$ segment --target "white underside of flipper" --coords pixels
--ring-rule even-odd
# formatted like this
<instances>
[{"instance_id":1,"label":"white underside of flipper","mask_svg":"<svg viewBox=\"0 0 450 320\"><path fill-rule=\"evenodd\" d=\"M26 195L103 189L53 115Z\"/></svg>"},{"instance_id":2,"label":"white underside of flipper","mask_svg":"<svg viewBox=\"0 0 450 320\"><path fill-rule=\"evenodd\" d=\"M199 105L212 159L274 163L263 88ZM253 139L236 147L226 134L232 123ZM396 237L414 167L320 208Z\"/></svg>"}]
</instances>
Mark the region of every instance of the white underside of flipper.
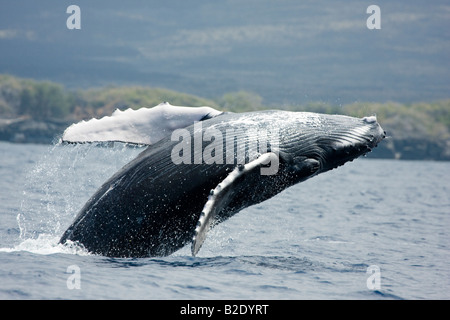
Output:
<instances>
[{"instance_id":1,"label":"white underside of flipper","mask_svg":"<svg viewBox=\"0 0 450 320\"><path fill-rule=\"evenodd\" d=\"M195 256L200 249L206 237L206 235L214 221L217 214L228 202L231 191L239 179L250 172L258 168L271 162L278 162L278 155L272 152L264 154L247 164L236 167L222 182L218 184L216 188L211 191L207 201L202 211L196 227L191 248L192 255Z\"/></svg>"},{"instance_id":2,"label":"white underside of flipper","mask_svg":"<svg viewBox=\"0 0 450 320\"><path fill-rule=\"evenodd\" d=\"M106 116L100 119L92 119L88 121L82 121L72 125L64 131L62 142L80 143L91 142L101 142L118 141L128 143L147 145L153 144L172 133L176 129L184 128L202 119L207 116L213 117L223 113L210 107L191 107L173 106L166 102L158 105L152 108L128 109L124 111L117 110L110 116Z\"/></svg>"}]
</instances>

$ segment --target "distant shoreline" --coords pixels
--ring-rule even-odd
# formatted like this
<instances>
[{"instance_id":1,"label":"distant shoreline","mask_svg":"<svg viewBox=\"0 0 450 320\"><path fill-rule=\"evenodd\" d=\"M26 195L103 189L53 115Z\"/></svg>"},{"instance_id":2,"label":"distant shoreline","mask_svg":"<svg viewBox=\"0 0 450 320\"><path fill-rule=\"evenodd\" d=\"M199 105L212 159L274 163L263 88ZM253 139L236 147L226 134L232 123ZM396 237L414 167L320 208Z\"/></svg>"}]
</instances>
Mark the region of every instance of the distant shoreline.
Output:
<instances>
[{"instance_id":1,"label":"distant shoreline","mask_svg":"<svg viewBox=\"0 0 450 320\"><path fill-rule=\"evenodd\" d=\"M17 118L15 119L0 119L0 141L20 144L21 143L46 144L50 145L56 143L63 133L65 129L73 123L73 121L55 120L38 120L23 118ZM450 155L445 153L446 150L439 143L425 140L396 140L388 136L386 140L379 144L380 145L367 155L368 158L381 159L418 160L450 161Z\"/></svg>"},{"instance_id":2,"label":"distant shoreline","mask_svg":"<svg viewBox=\"0 0 450 320\"><path fill-rule=\"evenodd\" d=\"M47 144L53 144L58 138L71 123L72 122L58 120L48 121L19 118L14 119L0 119L0 141L5 141L13 143L24 143Z\"/></svg>"},{"instance_id":3,"label":"distant shoreline","mask_svg":"<svg viewBox=\"0 0 450 320\"><path fill-rule=\"evenodd\" d=\"M431 102L418 102L410 104L394 102L358 102L342 105L333 105L322 102L310 103L303 105L266 105L262 97L254 93L244 91L230 92L214 99L210 99L162 88L137 86L127 87L110 87L81 90L69 90L60 84L47 81L39 81L0 74L0 140L18 143L29 143L50 144L56 142L68 126L79 121L111 115L117 109L138 109L142 107L153 107L164 101L168 101L173 105L194 107L207 106L223 111L240 112L274 109L298 112L302 111L331 114L341 114L360 118L369 115L376 115L379 123L387 133L387 138L368 157L375 158L420 160L439 160L450 161L450 99Z\"/></svg>"}]
</instances>

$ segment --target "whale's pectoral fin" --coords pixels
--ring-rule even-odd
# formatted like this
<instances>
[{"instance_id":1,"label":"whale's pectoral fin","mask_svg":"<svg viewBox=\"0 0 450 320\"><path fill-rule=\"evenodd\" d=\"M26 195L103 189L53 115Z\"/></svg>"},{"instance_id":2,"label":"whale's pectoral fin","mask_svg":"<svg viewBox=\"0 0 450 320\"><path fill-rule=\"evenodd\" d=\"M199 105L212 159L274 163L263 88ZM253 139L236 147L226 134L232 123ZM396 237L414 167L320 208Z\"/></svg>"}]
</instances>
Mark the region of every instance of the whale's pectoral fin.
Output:
<instances>
[{"instance_id":1,"label":"whale's pectoral fin","mask_svg":"<svg viewBox=\"0 0 450 320\"><path fill-rule=\"evenodd\" d=\"M136 144L149 145L153 144L172 133L176 129L184 128L191 125L196 121L200 121L217 116L223 112L207 107L191 107L173 106L166 102L158 105L152 108L128 109L124 111L117 110L110 116L106 116L100 119L93 119L76 123L67 128L63 134L62 138L62 142L74 143L99 142L110 142L115 141Z\"/></svg>"},{"instance_id":2,"label":"whale's pectoral fin","mask_svg":"<svg viewBox=\"0 0 450 320\"><path fill-rule=\"evenodd\" d=\"M211 191L207 201L202 211L196 227L191 248L192 255L196 255L200 249L206 237L206 234L215 220L216 214L229 204L232 199L232 195L236 193L234 189L247 176L261 169L260 174L268 174L261 170L266 167L262 167L268 164L279 163L278 155L272 152L270 152L262 155L254 161L244 165L240 165L233 170L222 182L218 184L216 188Z\"/></svg>"}]
</instances>

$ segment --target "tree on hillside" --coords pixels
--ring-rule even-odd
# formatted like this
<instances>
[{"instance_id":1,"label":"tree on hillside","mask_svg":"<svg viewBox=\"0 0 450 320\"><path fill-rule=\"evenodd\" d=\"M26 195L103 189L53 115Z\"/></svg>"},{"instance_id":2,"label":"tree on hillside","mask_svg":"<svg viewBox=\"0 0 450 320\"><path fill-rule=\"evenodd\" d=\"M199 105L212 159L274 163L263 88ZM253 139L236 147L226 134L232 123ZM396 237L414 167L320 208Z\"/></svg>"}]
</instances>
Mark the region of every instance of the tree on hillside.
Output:
<instances>
[{"instance_id":1,"label":"tree on hillside","mask_svg":"<svg viewBox=\"0 0 450 320\"><path fill-rule=\"evenodd\" d=\"M34 82L23 88L20 98L19 114L28 115L34 118L39 119L58 118L62 118L68 115L70 111L70 96L66 94L62 86L51 82Z\"/></svg>"}]
</instances>

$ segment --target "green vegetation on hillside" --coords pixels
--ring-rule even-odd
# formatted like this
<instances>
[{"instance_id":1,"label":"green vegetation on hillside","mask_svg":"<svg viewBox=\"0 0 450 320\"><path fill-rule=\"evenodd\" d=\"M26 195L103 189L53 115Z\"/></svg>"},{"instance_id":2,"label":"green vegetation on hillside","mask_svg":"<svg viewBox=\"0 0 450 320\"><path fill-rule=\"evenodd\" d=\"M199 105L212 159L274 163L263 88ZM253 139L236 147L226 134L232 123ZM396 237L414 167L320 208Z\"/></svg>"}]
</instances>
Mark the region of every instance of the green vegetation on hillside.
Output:
<instances>
[{"instance_id":1,"label":"green vegetation on hillside","mask_svg":"<svg viewBox=\"0 0 450 320\"><path fill-rule=\"evenodd\" d=\"M38 81L0 74L0 119L9 119L26 118L41 121L64 121L69 123L84 119L109 115L118 108L123 110L129 108L152 107L166 100L174 105L195 106L209 106L225 111L240 112L270 109L278 109L336 114L342 114L359 117L375 115L390 137L385 144L385 157L410 158L443 159L450 160L450 99L434 102L421 102L410 104L404 104L393 102L360 102L340 106L317 102L304 105L290 105L272 106L264 105L262 97L254 93L243 91L231 92L213 100L199 97L166 89L134 86L130 87L109 87L84 90L67 90L62 85L47 81Z\"/></svg>"},{"instance_id":2,"label":"green vegetation on hillside","mask_svg":"<svg viewBox=\"0 0 450 320\"><path fill-rule=\"evenodd\" d=\"M294 111L303 111L332 114L340 114L358 117L376 115L378 120L388 132L389 136L399 139L409 139L433 141L441 141L448 142L450 147L450 99L428 103L424 102L420 102L411 104L404 104L393 102L387 102L383 103L375 102L359 102L340 106L317 102L304 105L264 106L261 97L255 94L242 91L226 94L217 102L221 107L230 111L239 112L259 110L273 108Z\"/></svg>"},{"instance_id":3,"label":"green vegetation on hillside","mask_svg":"<svg viewBox=\"0 0 450 320\"><path fill-rule=\"evenodd\" d=\"M429 103L422 102L411 104L404 104L392 102L380 103L373 102L369 103L362 103L360 102L346 105L339 107L319 104L302 107L299 109L306 111L341 114L357 117L376 115L379 122L385 127L389 129L391 135L395 134L396 138L404 139L408 138L433 140L438 139L450 139L450 99Z\"/></svg>"},{"instance_id":4,"label":"green vegetation on hillside","mask_svg":"<svg viewBox=\"0 0 450 320\"><path fill-rule=\"evenodd\" d=\"M174 105L197 106L207 105L218 108L218 106L214 101L166 89L143 87L116 87L110 86L105 88L82 90L66 90L62 85L47 81L38 81L18 78L8 75L0 75L0 118L29 117L40 120L51 119L78 119L104 116L109 115L117 108L122 109L131 108L136 109L142 107L152 107L166 100Z\"/></svg>"}]
</instances>

